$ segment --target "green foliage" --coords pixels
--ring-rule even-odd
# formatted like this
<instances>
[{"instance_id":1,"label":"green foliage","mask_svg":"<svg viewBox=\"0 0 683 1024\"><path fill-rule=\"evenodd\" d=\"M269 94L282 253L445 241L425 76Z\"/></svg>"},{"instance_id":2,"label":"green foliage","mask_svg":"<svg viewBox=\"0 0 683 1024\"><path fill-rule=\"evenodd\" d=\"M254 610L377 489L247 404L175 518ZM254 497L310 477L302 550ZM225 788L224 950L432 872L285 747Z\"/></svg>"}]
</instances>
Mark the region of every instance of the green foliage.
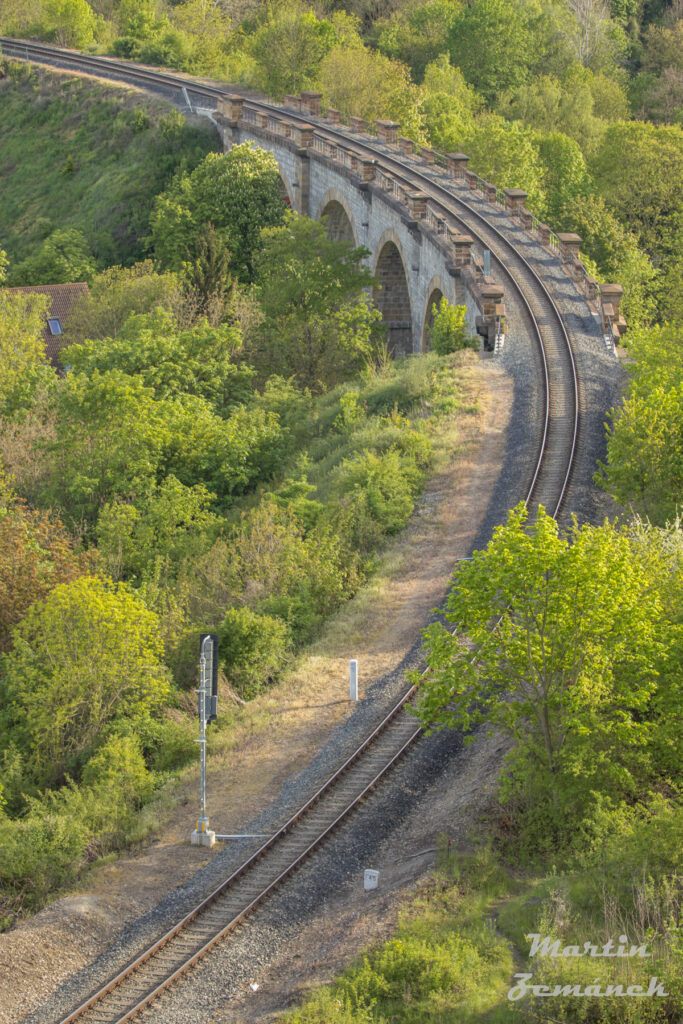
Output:
<instances>
[{"instance_id":1,"label":"green foliage","mask_svg":"<svg viewBox=\"0 0 683 1024\"><path fill-rule=\"evenodd\" d=\"M683 127L671 125L658 126L637 122L617 122L609 126L590 165L590 169L600 193L622 223L635 234L641 244L651 256L658 257L667 251L669 238L679 227L683 218L683 204L678 183L683 175Z\"/></svg>"},{"instance_id":2,"label":"green foliage","mask_svg":"<svg viewBox=\"0 0 683 1024\"><path fill-rule=\"evenodd\" d=\"M0 218L5 234L2 242L14 266L33 256L52 232L81 231L97 266L130 263L144 255L152 200L179 170L191 170L209 150L220 145L210 126L190 124L167 104L95 82L91 79L54 74L33 64L30 71L8 72L14 66L5 62L1 65L7 73L0 81L0 177L4 185L0 191ZM60 171L68 155L72 158L75 173L65 176ZM150 118L150 129L140 132L139 112ZM28 26L23 36L33 34ZM69 275L65 280L83 279ZM55 283L44 279L38 283Z\"/></svg>"},{"instance_id":3,"label":"green foliage","mask_svg":"<svg viewBox=\"0 0 683 1024\"><path fill-rule=\"evenodd\" d=\"M48 306L48 297L34 294L12 293L0 289L0 414L6 414L12 406L30 387L32 382L40 378L40 373L47 363L42 333Z\"/></svg>"},{"instance_id":4,"label":"green foliage","mask_svg":"<svg viewBox=\"0 0 683 1024\"><path fill-rule=\"evenodd\" d=\"M265 689L275 681L286 662L291 641L287 625L282 619L269 615L255 613L247 607L229 608L219 630L220 660L228 680L243 698L249 699Z\"/></svg>"},{"instance_id":5,"label":"green foliage","mask_svg":"<svg viewBox=\"0 0 683 1024\"><path fill-rule=\"evenodd\" d=\"M448 37L449 50L452 64L460 68L468 82L490 102L506 90L517 87L526 81L531 57L532 33L530 29L530 9L512 0L473 0L470 4L458 8L452 20Z\"/></svg>"},{"instance_id":6,"label":"green foliage","mask_svg":"<svg viewBox=\"0 0 683 1024\"><path fill-rule=\"evenodd\" d=\"M452 67L447 54L443 54L427 66L424 81L425 94L422 103L422 113L431 143L442 152L453 152L458 150L462 139L472 132L474 125L474 117L482 105L482 100L466 82L459 68Z\"/></svg>"},{"instance_id":7,"label":"green foliage","mask_svg":"<svg viewBox=\"0 0 683 1024\"><path fill-rule=\"evenodd\" d=\"M166 308L172 307L175 303L179 285L176 275L170 273L162 274L155 273L152 261L146 260L129 267L112 266L96 275L90 283L89 293L78 300L69 316L68 337L70 342L81 343L87 339L114 339L130 316L149 313L157 307Z\"/></svg>"},{"instance_id":8,"label":"green foliage","mask_svg":"<svg viewBox=\"0 0 683 1024\"><path fill-rule=\"evenodd\" d=\"M457 568L445 615L457 634L436 623L425 631L428 673L422 680L419 716L427 726L472 728L483 722L508 732L515 744L508 762L506 795L524 808L525 843L537 849L571 841L590 816L591 802L617 802L635 793L643 769L642 754L648 742L653 699L657 689L657 664L671 644L660 596L651 586L652 563L641 557L626 533L609 525L573 527L568 537L560 537L557 525L542 509L530 525L523 504L511 512L506 525L497 528L488 547ZM460 635L467 635L468 646L460 644Z\"/></svg>"},{"instance_id":9,"label":"green foliage","mask_svg":"<svg viewBox=\"0 0 683 1024\"><path fill-rule=\"evenodd\" d=\"M554 133L537 137L538 150L545 169L543 186L547 197L547 218L553 225L557 224L566 207L580 197L587 195L592 188L585 160L577 142L560 132Z\"/></svg>"},{"instance_id":10,"label":"green foliage","mask_svg":"<svg viewBox=\"0 0 683 1024\"><path fill-rule=\"evenodd\" d=\"M382 453L367 451L344 461L336 474L336 485L340 492L347 495L356 520L354 528L358 534L362 528L368 529L363 520L368 517L379 527L379 535L396 533L404 526L413 510L415 498L420 491L423 480L422 473L414 458L409 455L405 456L398 449L393 447Z\"/></svg>"},{"instance_id":11,"label":"green foliage","mask_svg":"<svg viewBox=\"0 0 683 1024\"><path fill-rule=\"evenodd\" d=\"M1 701L3 726L31 757L31 771L40 782L56 782L93 750L112 720L120 716L134 719L159 707L168 695L168 679L161 663L162 649L157 618L125 585L114 586L98 578L84 577L56 586L44 600L33 605L14 633L14 649L4 657Z\"/></svg>"},{"instance_id":12,"label":"green foliage","mask_svg":"<svg viewBox=\"0 0 683 1024\"><path fill-rule=\"evenodd\" d=\"M81 231L75 229L55 230L43 243L36 253L15 266L10 274L10 283L16 285L27 285L54 284L87 281L91 280L95 272L95 266L86 237Z\"/></svg>"},{"instance_id":13,"label":"green foliage","mask_svg":"<svg viewBox=\"0 0 683 1024\"><path fill-rule=\"evenodd\" d=\"M434 304L432 308L432 323L429 335L429 345L438 355L445 355L473 345L478 346L476 342L472 343L466 321L466 306L451 306L443 296L438 305Z\"/></svg>"},{"instance_id":14,"label":"green foliage","mask_svg":"<svg viewBox=\"0 0 683 1024\"><path fill-rule=\"evenodd\" d=\"M484 178L493 182L500 188L521 188L528 192L527 206L540 217L545 217L547 198L545 191L544 170L534 134L520 122L508 122L498 115L488 114L478 119L469 135L463 140L462 148L471 158L471 168Z\"/></svg>"},{"instance_id":15,"label":"green foliage","mask_svg":"<svg viewBox=\"0 0 683 1024\"><path fill-rule=\"evenodd\" d=\"M636 237L621 224L599 196L576 195L565 200L556 223L559 229L575 231L582 237L582 251L595 262L598 280L602 283L619 282L624 288L623 312L629 324L635 328L651 323L656 314L656 301L657 272L649 256L638 244Z\"/></svg>"},{"instance_id":16,"label":"green foliage","mask_svg":"<svg viewBox=\"0 0 683 1024\"><path fill-rule=\"evenodd\" d=\"M178 271L198 260L202 240L205 236L206 225L211 223L232 255L231 267L241 280L250 280L253 275L253 260L261 229L280 224L285 210L281 194L278 167L273 155L246 143L234 147L225 155L209 154L191 174L178 177L169 189L157 198L151 218L152 239L156 255L165 267Z\"/></svg>"},{"instance_id":17,"label":"green foliage","mask_svg":"<svg viewBox=\"0 0 683 1024\"><path fill-rule=\"evenodd\" d=\"M98 518L97 527L98 554L107 572L112 578L141 581L157 578L162 571L168 576L183 561L199 554L209 547L218 526L218 518L209 510L214 496L201 484L186 487L170 473L147 499L136 504L113 501L104 506Z\"/></svg>"},{"instance_id":18,"label":"green foliage","mask_svg":"<svg viewBox=\"0 0 683 1024\"><path fill-rule=\"evenodd\" d=\"M283 226L263 230L261 250L256 260L257 295L265 318L247 345L248 358L266 374L275 373L284 377L294 376L301 385L317 389L327 388L353 374L373 357L375 349L374 329L381 318L360 293L374 281L362 261L367 251L347 243L328 240L324 225L288 212Z\"/></svg>"},{"instance_id":19,"label":"green foliage","mask_svg":"<svg viewBox=\"0 0 683 1024\"><path fill-rule=\"evenodd\" d=\"M269 8L265 18L250 40L250 51L258 60L262 69L259 83L270 96L280 99L287 93L293 93L314 87L322 60L333 47L343 41L333 20L320 20L312 10L296 0L287 0ZM355 25L348 18L341 24L348 30L353 24L350 41L359 42Z\"/></svg>"},{"instance_id":20,"label":"green foliage","mask_svg":"<svg viewBox=\"0 0 683 1024\"><path fill-rule=\"evenodd\" d=\"M91 559L78 549L60 521L53 515L29 508L22 500L10 495L0 503L0 651L7 651L11 645L11 632L34 602L43 599L56 584L68 581L86 572Z\"/></svg>"},{"instance_id":21,"label":"green foliage","mask_svg":"<svg viewBox=\"0 0 683 1024\"><path fill-rule=\"evenodd\" d=\"M241 338L238 328L229 326L211 327L204 320L189 329L179 330L172 314L158 308L152 313L131 316L114 336L70 346L62 352L63 361L75 372L91 376L96 372L120 371L152 390L156 399L172 398L184 394L194 395L204 399L220 416L227 416L236 405L247 402L252 395L254 374L250 367L236 364L231 360L241 347Z\"/></svg>"},{"instance_id":22,"label":"green foliage","mask_svg":"<svg viewBox=\"0 0 683 1024\"><path fill-rule=\"evenodd\" d=\"M46 26L48 37L54 39L59 46L83 49L93 43L98 27L98 21L90 5L84 0L46 0L45 9Z\"/></svg>"},{"instance_id":23,"label":"green foliage","mask_svg":"<svg viewBox=\"0 0 683 1024\"><path fill-rule=\"evenodd\" d=\"M449 29L458 9L446 0L427 0L426 3L397 8L388 18L378 20L375 24L373 33L376 37L379 50L387 56L410 66L414 79L419 82L426 78L425 71L430 63L446 52Z\"/></svg>"},{"instance_id":24,"label":"green foliage","mask_svg":"<svg viewBox=\"0 0 683 1024\"><path fill-rule=\"evenodd\" d=\"M679 510L683 493L683 342L681 324L664 325L635 332L630 345L633 362L628 366L631 378L623 406L611 412L611 423L608 428L608 461L599 474L599 482L621 501L644 513L655 523L662 525L676 516Z\"/></svg>"},{"instance_id":25,"label":"green foliage","mask_svg":"<svg viewBox=\"0 0 683 1024\"><path fill-rule=\"evenodd\" d=\"M354 115L371 121L380 118L389 118L401 124L401 133L419 142L425 142L421 109L421 91L411 80L409 70L406 66L383 55L358 46L337 46L328 53L321 63L318 83L325 105L340 110L344 118Z\"/></svg>"}]
</instances>

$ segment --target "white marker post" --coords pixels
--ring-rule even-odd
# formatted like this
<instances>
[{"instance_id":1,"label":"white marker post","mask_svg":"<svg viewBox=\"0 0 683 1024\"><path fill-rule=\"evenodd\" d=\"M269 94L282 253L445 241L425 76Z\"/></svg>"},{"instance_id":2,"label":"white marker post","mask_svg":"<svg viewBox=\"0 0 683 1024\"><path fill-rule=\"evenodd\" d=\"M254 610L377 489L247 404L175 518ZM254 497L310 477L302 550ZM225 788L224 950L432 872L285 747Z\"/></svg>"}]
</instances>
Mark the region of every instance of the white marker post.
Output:
<instances>
[{"instance_id":1,"label":"white marker post","mask_svg":"<svg viewBox=\"0 0 683 1024\"><path fill-rule=\"evenodd\" d=\"M350 701L358 701L358 663L356 659L352 659L349 663L350 695Z\"/></svg>"}]
</instances>

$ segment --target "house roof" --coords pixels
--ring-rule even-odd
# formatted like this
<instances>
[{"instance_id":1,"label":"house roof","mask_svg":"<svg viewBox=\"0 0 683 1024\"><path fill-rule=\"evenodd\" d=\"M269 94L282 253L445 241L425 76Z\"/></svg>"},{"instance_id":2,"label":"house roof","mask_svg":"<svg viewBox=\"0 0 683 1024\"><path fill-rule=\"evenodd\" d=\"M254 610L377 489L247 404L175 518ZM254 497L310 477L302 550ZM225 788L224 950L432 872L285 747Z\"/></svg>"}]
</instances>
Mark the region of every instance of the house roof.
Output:
<instances>
[{"instance_id":1,"label":"house roof","mask_svg":"<svg viewBox=\"0 0 683 1024\"><path fill-rule=\"evenodd\" d=\"M7 292L47 295L50 299L50 306L47 311L47 315L43 333L47 357L53 364L58 365L58 355L60 350L68 344L69 340L65 333L55 335L51 331L47 322L48 319L59 319L63 332L67 331L70 312L77 300L90 292L86 282L36 286L26 286L7 288Z\"/></svg>"}]
</instances>

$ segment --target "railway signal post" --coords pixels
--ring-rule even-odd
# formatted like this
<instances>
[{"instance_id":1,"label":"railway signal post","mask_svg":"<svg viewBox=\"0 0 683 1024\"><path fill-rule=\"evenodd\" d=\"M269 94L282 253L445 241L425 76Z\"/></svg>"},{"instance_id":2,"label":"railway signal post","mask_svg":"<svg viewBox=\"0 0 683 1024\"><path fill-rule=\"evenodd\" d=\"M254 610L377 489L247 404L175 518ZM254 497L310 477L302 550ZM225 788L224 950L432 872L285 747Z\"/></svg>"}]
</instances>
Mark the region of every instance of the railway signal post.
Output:
<instances>
[{"instance_id":1,"label":"railway signal post","mask_svg":"<svg viewBox=\"0 0 683 1024\"><path fill-rule=\"evenodd\" d=\"M197 742L200 744L200 812L195 831L191 835L192 845L214 846L216 838L215 832L210 829L206 805L206 726L217 718L217 681L218 659L218 637L214 634L203 634L200 638L200 649L199 672L200 677L199 688L195 691L198 695L198 710L200 726L200 736Z\"/></svg>"}]
</instances>

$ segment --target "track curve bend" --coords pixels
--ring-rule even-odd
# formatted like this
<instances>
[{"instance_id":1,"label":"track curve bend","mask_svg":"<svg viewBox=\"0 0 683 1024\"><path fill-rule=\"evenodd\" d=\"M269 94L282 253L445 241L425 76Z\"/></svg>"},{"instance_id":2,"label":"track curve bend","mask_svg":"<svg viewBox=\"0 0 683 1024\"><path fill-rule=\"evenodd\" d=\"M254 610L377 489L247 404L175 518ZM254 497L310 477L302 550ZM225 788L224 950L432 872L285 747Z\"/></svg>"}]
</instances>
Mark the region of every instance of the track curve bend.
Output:
<instances>
[{"instance_id":1,"label":"track curve bend","mask_svg":"<svg viewBox=\"0 0 683 1024\"><path fill-rule=\"evenodd\" d=\"M422 733L405 706L415 698L415 688L411 688L341 767L267 842L185 917L62 1020L60 1024L122 1024L133 1019L228 934L295 869L363 799ZM580 426L580 381L570 332L546 284L519 248L434 168L425 168L416 160L403 158L368 137L340 130L321 119L305 116L247 96L244 108L313 125L317 134L373 160L406 189L420 188L445 221L455 227L462 227L491 252L500 274L518 298L525 321L524 326L537 347L544 410L538 438L537 458L526 487L526 503L532 513L540 503L557 517L567 496L578 445ZM114 79L167 95L172 92L214 105L226 93L212 85L107 58L92 57L41 44L1 38L0 43L6 55Z\"/></svg>"}]
</instances>

